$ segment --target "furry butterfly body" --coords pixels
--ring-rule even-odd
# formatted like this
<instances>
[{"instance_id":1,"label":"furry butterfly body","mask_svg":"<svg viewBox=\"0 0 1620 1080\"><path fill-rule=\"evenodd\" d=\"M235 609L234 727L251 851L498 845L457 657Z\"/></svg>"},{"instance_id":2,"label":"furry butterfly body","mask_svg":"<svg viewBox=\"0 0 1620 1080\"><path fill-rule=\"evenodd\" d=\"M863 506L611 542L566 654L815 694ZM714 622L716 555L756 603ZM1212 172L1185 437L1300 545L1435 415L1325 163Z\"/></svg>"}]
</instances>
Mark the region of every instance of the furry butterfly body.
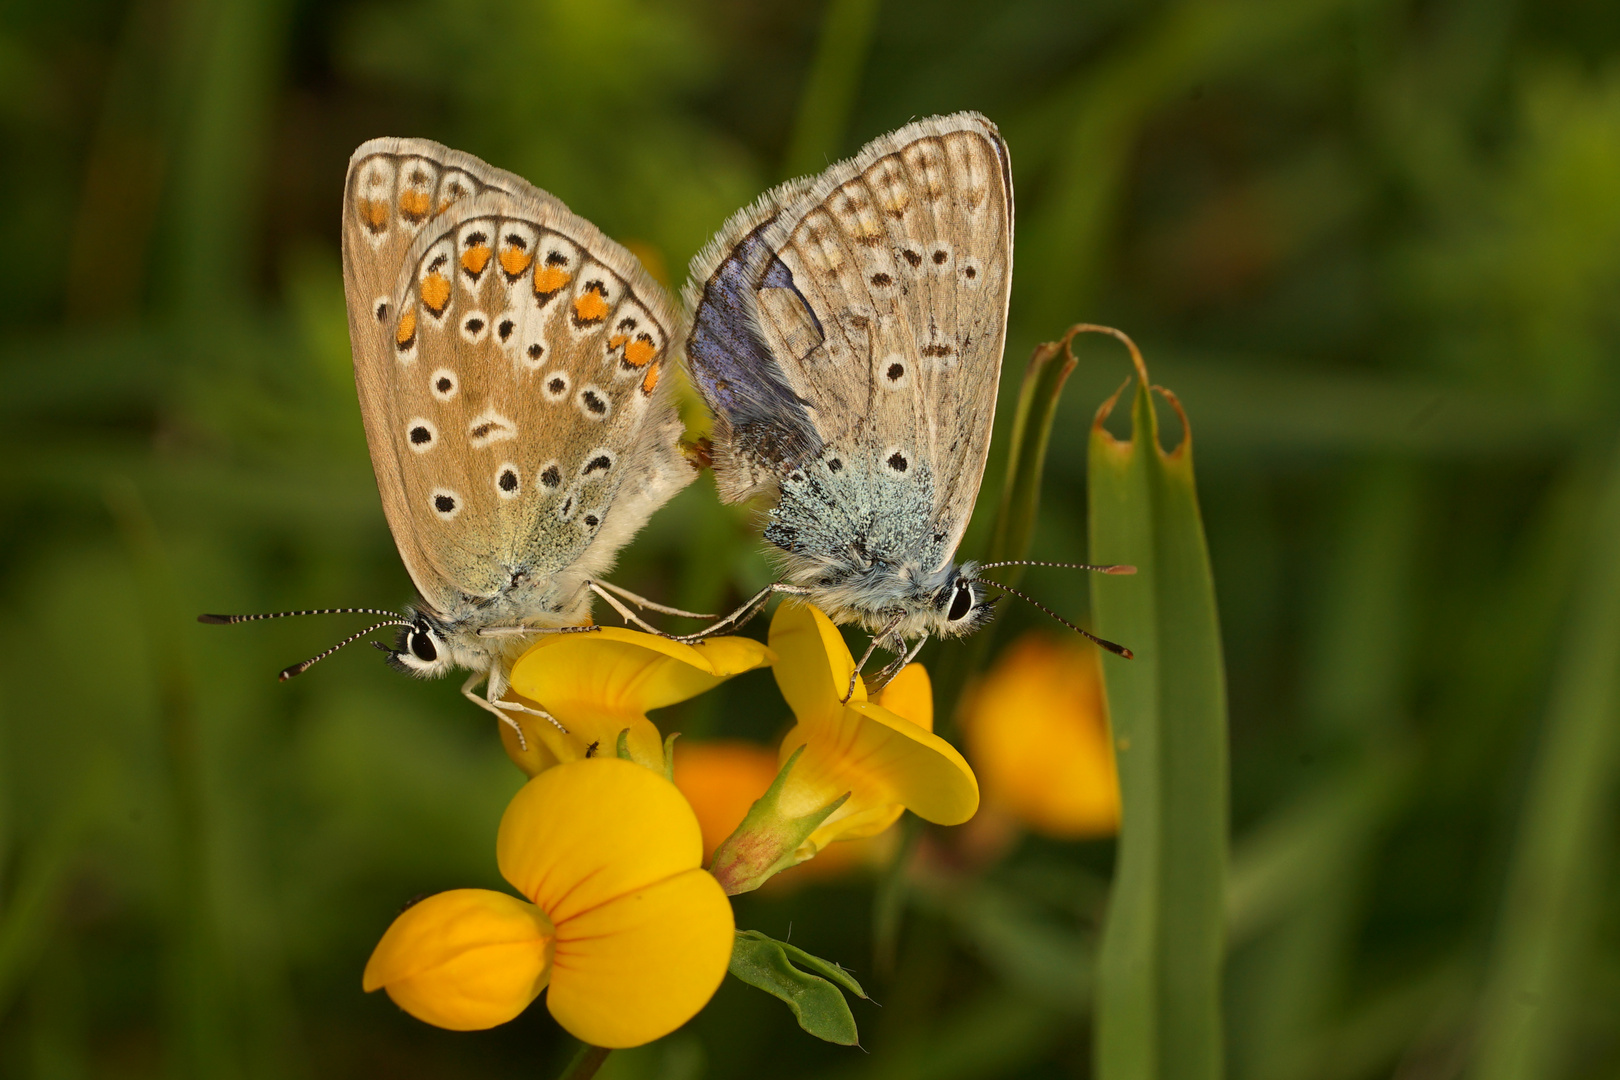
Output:
<instances>
[{"instance_id":1,"label":"furry butterfly body","mask_svg":"<svg viewBox=\"0 0 1620 1080\"><path fill-rule=\"evenodd\" d=\"M994 414L1012 269L1013 194L1008 150L993 124L974 112L919 121L881 138L818 177L786 183L734 217L694 261L686 298L694 317L685 352L692 381L715 415L713 469L722 497L731 502L762 495L774 501L763 537L778 549L784 578L774 589L804 595L838 622L860 624L903 654L905 642L972 632L993 612L970 565L953 563L981 482Z\"/></svg>"},{"instance_id":2,"label":"furry butterfly body","mask_svg":"<svg viewBox=\"0 0 1620 1080\"><path fill-rule=\"evenodd\" d=\"M358 394L383 508L402 559L420 595L389 659L411 675L436 676L459 666L488 681L482 704L491 707L504 690L510 663L536 633L585 623L596 581L649 516L696 475L679 450L680 427L663 373L681 333L675 309L633 256L550 195L473 157L422 139L376 139L361 146L350 161L343 204L344 273Z\"/></svg>"}]
</instances>

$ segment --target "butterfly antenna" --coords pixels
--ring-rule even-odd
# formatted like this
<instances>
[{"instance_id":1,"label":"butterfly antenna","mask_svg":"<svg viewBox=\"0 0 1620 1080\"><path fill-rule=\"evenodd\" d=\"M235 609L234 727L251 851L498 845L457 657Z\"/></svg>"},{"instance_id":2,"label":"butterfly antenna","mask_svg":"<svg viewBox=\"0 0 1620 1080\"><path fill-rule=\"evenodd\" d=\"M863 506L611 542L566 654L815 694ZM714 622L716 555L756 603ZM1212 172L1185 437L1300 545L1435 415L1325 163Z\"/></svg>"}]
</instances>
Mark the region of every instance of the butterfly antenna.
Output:
<instances>
[{"instance_id":1,"label":"butterfly antenna","mask_svg":"<svg viewBox=\"0 0 1620 1080\"><path fill-rule=\"evenodd\" d=\"M1019 560L1010 560L976 564L978 569L991 569L1012 566L1028 566L1076 569L1115 575L1129 575L1137 573L1137 569L1134 565L1122 564L1112 564L1102 565L1062 562Z\"/></svg>"},{"instance_id":2,"label":"butterfly antenna","mask_svg":"<svg viewBox=\"0 0 1620 1080\"><path fill-rule=\"evenodd\" d=\"M1024 593L1010 586L992 580L980 578L970 578L969 580L1000 589L1025 601L1048 615L1058 622L1103 648L1126 659L1134 659L1134 654L1123 646L1099 637L1080 627Z\"/></svg>"},{"instance_id":3,"label":"butterfly antenna","mask_svg":"<svg viewBox=\"0 0 1620 1080\"><path fill-rule=\"evenodd\" d=\"M360 613L398 617L399 612L383 609L376 609L361 607L345 607L341 608L312 609L272 613L232 615L202 614L197 617L199 623L221 625L298 616L315 615Z\"/></svg>"},{"instance_id":4,"label":"butterfly antenna","mask_svg":"<svg viewBox=\"0 0 1620 1080\"><path fill-rule=\"evenodd\" d=\"M278 681L286 681L306 671L315 664L357 640L375 631L389 626L410 627L412 623L396 618L377 623L348 637L317 655L311 658L283 669L278 676Z\"/></svg>"}]
</instances>

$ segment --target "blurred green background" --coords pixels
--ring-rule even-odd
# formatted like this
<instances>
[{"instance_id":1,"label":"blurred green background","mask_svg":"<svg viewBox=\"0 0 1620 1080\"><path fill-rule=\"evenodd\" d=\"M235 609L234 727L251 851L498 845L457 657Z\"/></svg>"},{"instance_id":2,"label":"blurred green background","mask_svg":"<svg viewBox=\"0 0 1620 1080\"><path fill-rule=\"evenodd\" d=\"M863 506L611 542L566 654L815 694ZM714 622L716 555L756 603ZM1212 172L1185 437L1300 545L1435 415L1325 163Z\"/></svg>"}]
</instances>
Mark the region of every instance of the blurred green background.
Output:
<instances>
[{"instance_id":1,"label":"blurred green background","mask_svg":"<svg viewBox=\"0 0 1620 1080\"><path fill-rule=\"evenodd\" d=\"M338 209L347 154L373 135L429 135L526 176L628 243L671 282L725 216L774 181L824 164L916 116L973 107L998 122L1011 144L1020 224L1002 413L1032 345L1083 319L1125 328L1191 413L1230 670L1234 828L1227 1004L1229 1074L1238 1080L1620 1077L1620 929L1614 788L1620 747L1620 6L1606 0L1253 0L748 3L743 0L313 2L309 0L4 0L0 13L0 135L11 163L0 224L0 290L9 300L0 345L0 598L0 1077L548 1076L569 1048L541 1006L487 1034L442 1033L359 991L365 956L404 901L442 888L495 884L493 829L520 776L454 683L412 684L358 646L283 686L274 672L341 637L349 622L308 620L225 629L195 625L195 612L406 602L411 594L380 513L353 392L338 251ZM696 1021L656 1046L612 1057L606 1076L1080 1077L1089 1074L1088 979L1112 846L1027 840L981 874L909 893L895 963L874 955L872 879L740 900L738 921L846 963L883 1005L856 1005L867 1053L824 1046L797 1032L782 1005L731 982ZM718 508L705 478L666 508L626 554L618 581L664 600L714 611L767 578L745 515ZM1116 344L1086 337L1058 422L1035 557L1083 555L1085 425L1128 368ZM762 671L657 719L689 735L776 736L787 714ZM1034 570L1024 584L1062 612L1084 617L1087 581ZM997 642L1041 616L1006 606ZM1000 480L992 460L980 526Z\"/></svg>"}]
</instances>

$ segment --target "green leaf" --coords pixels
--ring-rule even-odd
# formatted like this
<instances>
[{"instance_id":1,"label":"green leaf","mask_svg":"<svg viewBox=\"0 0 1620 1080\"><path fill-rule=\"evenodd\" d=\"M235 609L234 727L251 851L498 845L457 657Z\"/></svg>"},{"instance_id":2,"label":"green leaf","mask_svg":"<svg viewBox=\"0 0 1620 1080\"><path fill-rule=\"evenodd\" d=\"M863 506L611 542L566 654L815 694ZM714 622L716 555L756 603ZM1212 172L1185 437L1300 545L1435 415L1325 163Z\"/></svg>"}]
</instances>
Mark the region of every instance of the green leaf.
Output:
<instances>
[{"instance_id":1,"label":"green leaf","mask_svg":"<svg viewBox=\"0 0 1620 1080\"><path fill-rule=\"evenodd\" d=\"M863 998L867 996L853 977L839 966L755 931L738 931L730 964L730 973L740 980L778 998L787 1004L803 1030L825 1041L847 1046L858 1043L857 1027L841 988Z\"/></svg>"},{"instance_id":2,"label":"green leaf","mask_svg":"<svg viewBox=\"0 0 1620 1080\"><path fill-rule=\"evenodd\" d=\"M1576 1005L1587 992L1582 964L1600 925L1599 914L1612 900L1603 880L1604 850L1612 844L1613 794L1620 766L1620 561L1614 556L1620 541L1620 463L1617 459L1594 506L1580 586L1573 599L1520 816L1501 911L1476 1017L1478 1045L1471 1075L1479 1080L1519 1080L1568 1074Z\"/></svg>"},{"instance_id":3,"label":"green leaf","mask_svg":"<svg viewBox=\"0 0 1620 1080\"><path fill-rule=\"evenodd\" d=\"M1093 614L1098 632L1133 649L1134 661L1105 658L1104 674L1121 784L1122 820L1116 873L1098 963L1096 1061L1101 1080L1214 1080L1221 1075L1223 1054L1219 996L1228 820L1225 678L1213 583L1193 476L1190 429L1183 415L1181 443L1168 453L1160 447L1153 395L1158 392L1180 414L1175 396L1151 385L1134 343L1110 330L1130 347L1137 374L1130 442L1119 441L1103 426L1124 388L1101 407L1092 428L1089 455L1089 517L1092 561L1135 564L1135 577L1099 576L1092 581Z\"/></svg>"},{"instance_id":4,"label":"green leaf","mask_svg":"<svg viewBox=\"0 0 1620 1080\"><path fill-rule=\"evenodd\" d=\"M1071 348L1072 338L1087 327L1079 325L1070 328L1059 341L1037 345L1025 370L1014 418L1007 461L1007 473L985 557L986 561L1017 560L1027 556L1038 513L1042 480L1051 431L1063 387L1077 363ZM1022 568L1008 567L1005 579L1016 586Z\"/></svg>"}]
</instances>

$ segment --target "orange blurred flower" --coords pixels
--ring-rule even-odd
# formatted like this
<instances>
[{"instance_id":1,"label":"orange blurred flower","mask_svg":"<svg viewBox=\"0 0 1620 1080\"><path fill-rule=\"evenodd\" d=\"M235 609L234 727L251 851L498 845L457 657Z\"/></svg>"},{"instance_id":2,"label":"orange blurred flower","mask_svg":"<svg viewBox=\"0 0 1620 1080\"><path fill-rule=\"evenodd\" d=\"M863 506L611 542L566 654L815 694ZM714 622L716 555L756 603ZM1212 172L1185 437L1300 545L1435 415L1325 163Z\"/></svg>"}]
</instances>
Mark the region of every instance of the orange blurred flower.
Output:
<instances>
[{"instance_id":1,"label":"orange blurred flower","mask_svg":"<svg viewBox=\"0 0 1620 1080\"><path fill-rule=\"evenodd\" d=\"M778 771L778 755L766 747L738 740L687 742L683 740L676 745L673 755L673 781L686 797L696 815L702 834L704 865L708 865L720 843L738 827L754 802L769 788Z\"/></svg>"},{"instance_id":2,"label":"orange blurred flower","mask_svg":"<svg viewBox=\"0 0 1620 1080\"><path fill-rule=\"evenodd\" d=\"M966 699L962 720L968 754L983 785L987 807L1011 816L1035 832L1066 840L1114 835L1120 820L1120 796L1097 649L1083 641L1060 642L1032 631L1007 648Z\"/></svg>"}]
</instances>

